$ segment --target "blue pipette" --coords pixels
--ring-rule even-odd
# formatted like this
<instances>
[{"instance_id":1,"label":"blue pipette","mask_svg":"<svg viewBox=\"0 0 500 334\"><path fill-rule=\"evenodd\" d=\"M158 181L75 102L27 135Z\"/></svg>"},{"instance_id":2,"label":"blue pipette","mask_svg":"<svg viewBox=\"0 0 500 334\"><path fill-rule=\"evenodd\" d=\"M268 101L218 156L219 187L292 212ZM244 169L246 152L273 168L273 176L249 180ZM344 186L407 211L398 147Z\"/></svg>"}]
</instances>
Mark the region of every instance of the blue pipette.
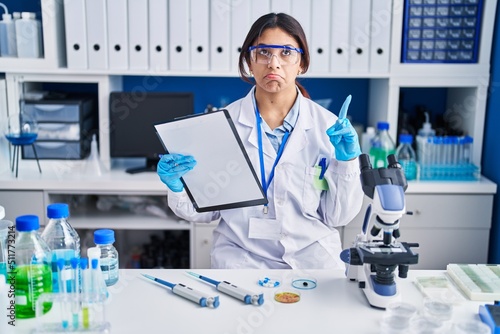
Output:
<instances>
[{"instance_id":1,"label":"blue pipette","mask_svg":"<svg viewBox=\"0 0 500 334\"><path fill-rule=\"evenodd\" d=\"M239 287L226 281L218 281L192 272L188 272L188 274L214 285L215 285L217 290L221 292L229 295L237 299L242 300L245 304L262 305L264 302L264 298L263 294L257 294Z\"/></svg>"},{"instance_id":2,"label":"blue pipette","mask_svg":"<svg viewBox=\"0 0 500 334\"><path fill-rule=\"evenodd\" d=\"M141 274L145 277L160 284L168 287L172 289L173 293L185 298L198 304L203 307L208 307L217 308L219 305L219 296L212 297L208 297L201 292L180 283L178 284L171 283L167 281L145 274Z\"/></svg>"}]
</instances>

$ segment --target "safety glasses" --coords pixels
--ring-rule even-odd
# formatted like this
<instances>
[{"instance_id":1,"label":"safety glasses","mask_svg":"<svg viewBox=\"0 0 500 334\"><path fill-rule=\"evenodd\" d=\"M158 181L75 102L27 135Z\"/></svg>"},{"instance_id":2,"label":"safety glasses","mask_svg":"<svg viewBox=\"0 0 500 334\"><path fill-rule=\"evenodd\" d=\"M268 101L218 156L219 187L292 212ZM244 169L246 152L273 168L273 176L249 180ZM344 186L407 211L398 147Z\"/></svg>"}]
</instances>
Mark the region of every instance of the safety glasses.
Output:
<instances>
[{"instance_id":1,"label":"safety glasses","mask_svg":"<svg viewBox=\"0 0 500 334\"><path fill-rule=\"evenodd\" d=\"M269 64L271 61L273 56L276 56L281 66L294 65L298 63L299 59L299 54L303 53L302 49L289 46L285 45L271 45L261 44L254 46L250 46L248 50L252 61L259 64Z\"/></svg>"}]
</instances>

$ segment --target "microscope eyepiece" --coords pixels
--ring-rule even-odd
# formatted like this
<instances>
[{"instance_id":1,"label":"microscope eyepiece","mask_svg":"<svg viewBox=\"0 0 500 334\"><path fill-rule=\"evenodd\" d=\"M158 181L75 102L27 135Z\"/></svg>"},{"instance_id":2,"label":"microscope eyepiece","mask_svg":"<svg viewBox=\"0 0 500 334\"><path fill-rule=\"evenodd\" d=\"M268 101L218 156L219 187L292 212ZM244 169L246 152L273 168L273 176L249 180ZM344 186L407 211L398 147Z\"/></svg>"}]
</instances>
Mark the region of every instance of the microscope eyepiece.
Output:
<instances>
[{"instance_id":1,"label":"microscope eyepiece","mask_svg":"<svg viewBox=\"0 0 500 334\"><path fill-rule=\"evenodd\" d=\"M388 168L396 168L401 169L401 166L397 160L394 154L391 154L387 156L388 166Z\"/></svg>"},{"instance_id":2,"label":"microscope eyepiece","mask_svg":"<svg viewBox=\"0 0 500 334\"><path fill-rule=\"evenodd\" d=\"M359 160L360 168L361 172L368 169L372 169L372 166L369 157L370 156L366 154L362 154L359 156Z\"/></svg>"}]
</instances>

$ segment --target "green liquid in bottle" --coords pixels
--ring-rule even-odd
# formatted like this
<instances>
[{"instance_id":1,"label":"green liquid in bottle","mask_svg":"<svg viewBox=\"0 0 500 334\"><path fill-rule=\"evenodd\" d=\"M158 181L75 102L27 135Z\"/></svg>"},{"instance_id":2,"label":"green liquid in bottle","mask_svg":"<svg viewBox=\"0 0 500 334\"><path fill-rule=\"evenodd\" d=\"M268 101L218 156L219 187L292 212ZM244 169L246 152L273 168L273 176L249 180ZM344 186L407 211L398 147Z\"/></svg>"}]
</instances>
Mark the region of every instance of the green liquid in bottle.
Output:
<instances>
[{"instance_id":1,"label":"green liquid in bottle","mask_svg":"<svg viewBox=\"0 0 500 334\"><path fill-rule=\"evenodd\" d=\"M19 266L16 269L15 295L16 299L16 304L15 306L17 318L32 318L36 316L36 302L39 296L43 293L50 293L52 290L52 284L51 269L49 265L39 264ZM44 303L43 312L44 314L50 310L52 306L52 302Z\"/></svg>"},{"instance_id":2,"label":"green liquid in bottle","mask_svg":"<svg viewBox=\"0 0 500 334\"><path fill-rule=\"evenodd\" d=\"M370 148L370 158L372 165L373 168L376 168L387 167L388 163L387 160L387 156L391 154L395 154L395 150L393 149L387 149L375 147Z\"/></svg>"}]
</instances>

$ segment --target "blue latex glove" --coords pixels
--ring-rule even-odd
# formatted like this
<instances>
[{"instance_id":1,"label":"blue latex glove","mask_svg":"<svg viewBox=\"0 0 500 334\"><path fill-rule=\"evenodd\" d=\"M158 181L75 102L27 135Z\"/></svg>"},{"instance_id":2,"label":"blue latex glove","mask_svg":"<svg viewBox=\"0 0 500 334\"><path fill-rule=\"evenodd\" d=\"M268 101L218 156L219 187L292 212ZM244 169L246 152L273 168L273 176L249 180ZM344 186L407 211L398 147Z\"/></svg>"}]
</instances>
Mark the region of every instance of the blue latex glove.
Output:
<instances>
[{"instance_id":1,"label":"blue latex glove","mask_svg":"<svg viewBox=\"0 0 500 334\"><path fill-rule=\"evenodd\" d=\"M157 168L157 172L162 182L168 186L168 188L174 192L181 192L184 188L183 184L180 179L184 174L193 169L196 164L196 160L191 156L187 156L179 154L165 154L158 163Z\"/></svg>"},{"instance_id":2,"label":"blue latex glove","mask_svg":"<svg viewBox=\"0 0 500 334\"><path fill-rule=\"evenodd\" d=\"M338 119L336 123L326 131L327 135L330 137L330 141L335 148L336 159L340 161L346 161L351 160L359 156L361 152L358 136L355 130L348 119L346 117L348 108L352 98L350 94L344 102L340 111Z\"/></svg>"}]
</instances>

